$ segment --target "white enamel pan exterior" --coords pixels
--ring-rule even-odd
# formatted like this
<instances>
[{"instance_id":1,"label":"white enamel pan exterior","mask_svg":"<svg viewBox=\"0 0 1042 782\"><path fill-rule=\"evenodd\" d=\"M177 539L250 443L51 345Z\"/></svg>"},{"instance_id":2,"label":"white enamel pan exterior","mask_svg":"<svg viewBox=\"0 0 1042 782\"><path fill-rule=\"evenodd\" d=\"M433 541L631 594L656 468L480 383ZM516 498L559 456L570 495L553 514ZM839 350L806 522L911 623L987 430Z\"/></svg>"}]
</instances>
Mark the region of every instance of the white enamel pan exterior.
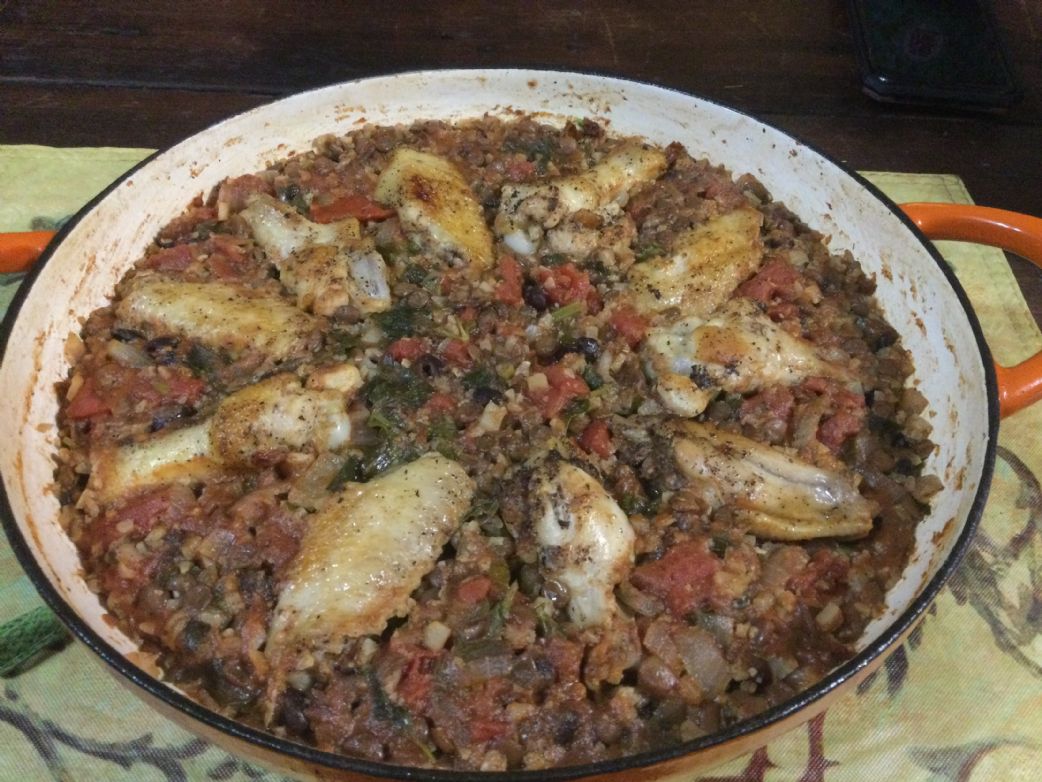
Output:
<instances>
[{"instance_id":1,"label":"white enamel pan exterior","mask_svg":"<svg viewBox=\"0 0 1042 782\"><path fill-rule=\"evenodd\" d=\"M455 119L529 111L557 123L573 117L597 117L613 134L637 134L661 145L680 140L692 154L758 177L772 193L815 229L831 237L832 250L848 250L877 281L879 303L916 361L913 384L927 397L936 450L926 465L945 485L917 532L916 551L902 580L889 596L886 613L866 630L859 655L802 696L727 731L674 749L609 763L544 772L471 775L452 772L423 772L424 779L556 779L607 775L646 779L672 777L753 749L779 731L823 709L826 695L866 674L913 625L954 566L979 517L991 474L998 421L997 393L990 355L962 290L931 247L896 207L865 181L782 132L718 104L654 86L592 75L524 70L474 70L407 73L352 82L297 95L229 119L146 161L90 206L56 239L13 305L4 326L5 347L0 375L0 395L6 407L0 426L5 525L20 560L48 602L101 657L150 696L149 700L193 729L285 769L339 779L367 775L412 779L418 772L342 758L268 736L207 711L152 675L133 641L105 620L97 596L86 589L76 551L58 523L58 502L51 490L57 401L53 386L69 371L63 343L93 309L106 304L114 285L163 226L200 193L205 197L224 178L258 170L270 162L310 148L312 139L324 133L345 133L365 123L407 123L420 118Z\"/></svg>"}]
</instances>

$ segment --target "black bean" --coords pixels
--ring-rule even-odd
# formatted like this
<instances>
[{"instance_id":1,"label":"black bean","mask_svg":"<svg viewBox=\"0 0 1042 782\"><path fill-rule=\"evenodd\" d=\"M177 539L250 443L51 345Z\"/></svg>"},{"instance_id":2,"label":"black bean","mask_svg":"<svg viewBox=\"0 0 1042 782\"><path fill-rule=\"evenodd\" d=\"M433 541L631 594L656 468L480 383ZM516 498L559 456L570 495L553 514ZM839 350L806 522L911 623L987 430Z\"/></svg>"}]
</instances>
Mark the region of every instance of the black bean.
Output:
<instances>
[{"instance_id":1,"label":"black bean","mask_svg":"<svg viewBox=\"0 0 1042 782\"><path fill-rule=\"evenodd\" d=\"M192 618L187 623L182 631L181 640L182 647L188 652L193 653L197 651L208 637L210 633L210 627L204 623Z\"/></svg>"},{"instance_id":2,"label":"black bean","mask_svg":"<svg viewBox=\"0 0 1042 782\"><path fill-rule=\"evenodd\" d=\"M557 723L553 731L555 743L561 746L567 746L571 744L577 734L582 721L581 717L573 712L565 712L557 717Z\"/></svg>"},{"instance_id":3,"label":"black bean","mask_svg":"<svg viewBox=\"0 0 1042 782\"><path fill-rule=\"evenodd\" d=\"M599 357L601 351L599 343L596 339L588 337L579 337L575 342L575 351L590 359L595 359Z\"/></svg>"},{"instance_id":4,"label":"black bean","mask_svg":"<svg viewBox=\"0 0 1042 782\"><path fill-rule=\"evenodd\" d=\"M112 336L117 340L123 342L130 342L138 339L142 339L144 335L142 333L132 329L116 327L112 331Z\"/></svg>"},{"instance_id":5,"label":"black bean","mask_svg":"<svg viewBox=\"0 0 1042 782\"><path fill-rule=\"evenodd\" d=\"M444 360L435 355L428 353L417 358L414 366L420 373L431 379L441 373L445 366Z\"/></svg>"},{"instance_id":6,"label":"black bean","mask_svg":"<svg viewBox=\"0 0 1042 782\"><path fill-rule=\"evenodd\" d=\"M252 678L247 670L237 661L214 658L209 663L203 675L203 682L209 692L220 705L237 709L242 708L256 699L261 694L261 688Z\"/></svg>"},{"instance_id":7,"label":"black bean","mask_svg":"<svg viewBox=\"0 0 1042 782\"><path fill-rule=\"evenodd\" d=\"M524 281L522 293L524 301L536 310L542 312L548 309L549 305L549 301L547 295L540 285L530 280Z\"/></svg>"},{"instance_id":8,"label":"black bean","mask_svg":"<svg viewBox=\"0 0 1042 782\"><path fill-rule=\"evenodd\" d=\"M311 731L309 721L305 713L308 705L307 695L291 688L287 688L282 697L280 705L280 713L282 721L288 733L296 736L307 737Z\"/></svg>"},{"instance_id":9,"label":"black bean","mask_svg":"<svg viewBox=\"0 0 1042 782\"><path fill-rule=\"evenodd\" d=\"M481 405L485 405L491 402L499 403L503 398L503 394L498 390L489 386L481 386L474 389L472 394L474 401Z\"/></svg>"},{"instance_id":10,"label":"black bean","mask_svg":"<svg viewBox=\"0 0 1042 782\"><path fill-rule=\"evenodd\" d=\"M179 341L178 337L168 336L154 338L148 341L145 346L146 351L152 354L162 351L178 347Z\"/></svg>"},{"instance_id":11,"label":"black bean","mask_svg":"<svg viewBox=\"0 0 1042 782\"><path fill-rule=\"evenodd\" d=\"M156 409L154 413L150 426L150 431L155 432L164 428L172 422L184 418L193 416L196 412L195 408L189 405L167 405Z\"/></svg>"}]
</instances>

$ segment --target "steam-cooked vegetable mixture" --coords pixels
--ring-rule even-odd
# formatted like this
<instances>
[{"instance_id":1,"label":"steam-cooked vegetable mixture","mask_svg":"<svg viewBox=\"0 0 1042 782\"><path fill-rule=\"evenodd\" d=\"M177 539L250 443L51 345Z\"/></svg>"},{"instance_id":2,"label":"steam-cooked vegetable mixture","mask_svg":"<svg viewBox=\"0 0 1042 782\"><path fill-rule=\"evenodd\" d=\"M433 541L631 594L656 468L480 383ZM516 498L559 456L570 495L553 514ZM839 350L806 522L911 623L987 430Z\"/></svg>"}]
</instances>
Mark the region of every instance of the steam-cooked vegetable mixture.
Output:
<instances>
[{"instance_id":1,"label":"steam-cooked vegetable mixture","mask_svg":"<svg viewBox=\"0 0 1042 782\"><path fill-rule=\"evenodd\" d=\"M66 527L81 551L89 581L120 626L157 652L166 676L215 710L323 749L398 764L493 770L559 766L627 755L700 737L790 698L846 659L905 565L936 479L919 473L931 446L922 397L906 383L912 363L872 298L874 284L848 254L831 254L821 236L772 198L762 183L692 158L679 143L663 148L609 135L591 119L556 128L525 119L484 119L455 126L433 121L319 138L312 151L224 182L170 223L70 346L75 366L60 390L62 446L56 472Z\"/></svg>"}]
</instances>

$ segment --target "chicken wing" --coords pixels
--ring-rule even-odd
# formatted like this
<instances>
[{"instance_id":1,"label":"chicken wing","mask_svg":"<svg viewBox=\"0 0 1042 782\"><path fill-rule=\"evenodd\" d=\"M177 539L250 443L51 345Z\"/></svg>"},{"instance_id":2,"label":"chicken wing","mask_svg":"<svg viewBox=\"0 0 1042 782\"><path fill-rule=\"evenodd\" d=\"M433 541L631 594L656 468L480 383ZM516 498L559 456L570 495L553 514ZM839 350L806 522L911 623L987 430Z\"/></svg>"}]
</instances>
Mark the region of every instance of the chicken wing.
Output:
<instances>
[{"instance_id":1,"label":"chicken wing","mask_svg":"<svg viewBox=\"0 0 1042 782\"><path fill-rule=\"evenodd\" d=\"M688 421L676 425L674 455L681 472L704 487L705 500L714 508L727 504L733 506L735 518L757 536L766 539L791 541L827 537L857 538L870 533L875 505L859 493L854 475L848 472L821 468L805 462L784 451L706 424Z\"/></svg>"}]
</instances>

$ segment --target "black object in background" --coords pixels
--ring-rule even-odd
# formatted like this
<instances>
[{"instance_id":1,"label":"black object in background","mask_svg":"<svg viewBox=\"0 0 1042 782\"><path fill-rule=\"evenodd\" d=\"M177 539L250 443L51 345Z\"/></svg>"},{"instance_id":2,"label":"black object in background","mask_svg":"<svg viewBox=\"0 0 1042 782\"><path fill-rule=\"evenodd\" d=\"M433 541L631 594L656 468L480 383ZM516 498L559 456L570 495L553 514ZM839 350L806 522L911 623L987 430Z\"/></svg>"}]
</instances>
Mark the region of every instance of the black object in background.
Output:
<instances>
[{"instance_id":1,"label":"black object in background","mask_svg":"<svg viewBox=\"0 0 1042 782\"><path fill-rule=\"evenodd\" d=\"M864 91L874 99L886 102L912 103L972 110L996 111L1008 108L1021 98L1021 92L991 13L984 0L850 0L851 18Z\"/></svg>"}]
</instances>

